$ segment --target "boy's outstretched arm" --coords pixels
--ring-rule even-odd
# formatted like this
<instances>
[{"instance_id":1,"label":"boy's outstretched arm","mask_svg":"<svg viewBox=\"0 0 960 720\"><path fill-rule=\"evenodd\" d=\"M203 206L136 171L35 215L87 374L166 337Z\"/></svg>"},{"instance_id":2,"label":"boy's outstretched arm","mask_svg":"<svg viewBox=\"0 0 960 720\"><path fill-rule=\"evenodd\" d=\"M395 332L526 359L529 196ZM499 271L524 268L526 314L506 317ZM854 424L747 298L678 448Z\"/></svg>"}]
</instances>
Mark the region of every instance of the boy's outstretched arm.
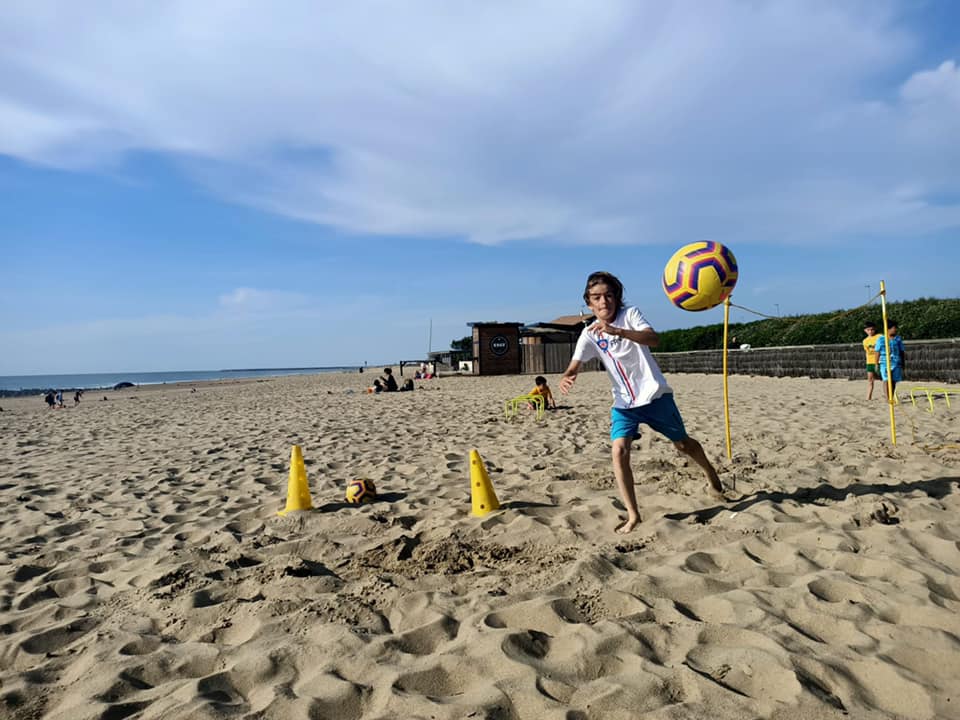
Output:
<instances>
[{"instance_id":1,"label":"boy's outstretched arm","mask_svg":"<svg viewBox=\"0 0 960 720\"><path fill-rule=\"evenodd\" d=\"M560 379L559 384L560 391L564 394L568 394L574 383L578 374L581 364L579 360L572 359L570 363Z\"/></svg>"}]
</instances>

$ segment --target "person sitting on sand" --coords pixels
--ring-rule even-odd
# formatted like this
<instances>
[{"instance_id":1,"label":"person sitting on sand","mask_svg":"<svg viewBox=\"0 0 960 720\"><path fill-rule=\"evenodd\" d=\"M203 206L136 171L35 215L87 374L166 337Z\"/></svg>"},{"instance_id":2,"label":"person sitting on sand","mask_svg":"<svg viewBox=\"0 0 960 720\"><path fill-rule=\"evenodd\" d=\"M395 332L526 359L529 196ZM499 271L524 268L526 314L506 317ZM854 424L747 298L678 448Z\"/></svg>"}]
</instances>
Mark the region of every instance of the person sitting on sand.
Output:
<instances>
[{"instance_id":1,"label":"person sitting on sand","mask_svg":"<svg viewBox=\"0 0 960 720\"><path fill-rule=\"evenodd\" d=\"M547 382L546 378L538 375L535 379L535 387L528 394L532 396L542 396L544 404L544 409L551 409L556 410L557 406Z\"/></svg>"},{"instance_id":2,"label":"person sitting on sand","mask_svg":"<svg viewBox=\"0 0 960 720\"><path fill-rule=\"evenodd\" d=\"M610 377L614 402L611 412L611 431L613 468L620 493L628 513L627 520L615 529L619 533L628 533L641 522L634 487L634 478L630 464L631 442L635 439L640 423L646 424L672 441L677 450L687 455L700 466L711 488L717 496L722 497L723 485L699 442L687 434L671 390L650 351L660 341L658 336L637 307L623 305L623 285L614 275L604 272L595 272L588 277L583 298L596 317L595 321L581 332L571 361L558 384L565 395L571 390L583 362L595 357L600 359Z\"/></svg>"},{"instance_id":3,"label":"person sitting on sand","mask_svg":"<svg viewBox=\"0 0 960 720\"><path fill-rule=\"evenodd\" d=\"M392 369L388 367L383 370L384 375L381 378L385 391L390 392L398 391L398 385L396 380L392 373Z\"/></svg>"}]
</instances>

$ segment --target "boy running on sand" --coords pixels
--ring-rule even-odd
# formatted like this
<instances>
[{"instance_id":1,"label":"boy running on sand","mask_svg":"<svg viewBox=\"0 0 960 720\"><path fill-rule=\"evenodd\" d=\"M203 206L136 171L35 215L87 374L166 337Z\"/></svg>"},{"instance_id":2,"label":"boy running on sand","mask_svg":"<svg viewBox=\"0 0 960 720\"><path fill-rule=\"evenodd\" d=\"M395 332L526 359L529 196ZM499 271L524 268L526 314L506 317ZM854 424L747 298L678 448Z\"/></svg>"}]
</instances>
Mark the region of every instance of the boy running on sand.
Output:
<instances>
[{"instance_id":1,"label":"boy running on sand","mask_svg":"<svg viewBox=\"0 0 960 720\"><path fill-rule=\"evenodd\" d=\"M722 498L723 487L714 468L707 458L699 442L687 434L671 390L650 352L659 342L658 335L635 306L623 306L623 286L614 275L604 272L595 272L588 277L583 297L597 319L582 331L570 363L559 382L560 391L566 395L572 388L582 363L595 357L600 358L611 380L614 403L611 412L611 432L613 468L620 493L628 512L627 520L615 530L619 533L631 532L641 520L634 488L634 479L630 463L631 442L635 437L640 423L644 423L671 440L679 451L688 455L701 467L712 490Z\"/></svg>"}]
</instances>

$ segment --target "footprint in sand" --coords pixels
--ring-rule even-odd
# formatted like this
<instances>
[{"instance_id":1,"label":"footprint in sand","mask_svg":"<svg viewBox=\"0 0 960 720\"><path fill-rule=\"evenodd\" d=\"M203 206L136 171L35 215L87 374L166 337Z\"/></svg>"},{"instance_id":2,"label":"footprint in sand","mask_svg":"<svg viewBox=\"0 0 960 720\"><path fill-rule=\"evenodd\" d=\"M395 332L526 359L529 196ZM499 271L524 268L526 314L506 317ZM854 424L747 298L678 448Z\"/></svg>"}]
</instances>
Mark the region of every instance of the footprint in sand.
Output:
<instances>
[{"instance_id":1,"label":"footprint in sand","mask_svg":"<svg viewBox=\"0 0 960 720\"><path fill-rule=\"evenodd\" d=\"M59 597L53 588L49 585L45 585L28 593L14 603L14 607L18 610L26 610L42 602L55 599Z\"/></svg>"},{"instance_id":2,"label":"footprint in sand","mask_svg":"<svg viewBox=\"0 0 960 720\"><path fill-rule=\"evenodd\" d=\"M794 702L801 691L802 687L794 672L769 653L754 647L732 647L725 645L712 644L695 647L686 655L685 664L697 673L738 694L758 700L763 705L768 705L772 702L787 703Z\"/></svg>"},{"instance_id":3,"label":"footprint in sand","mask_svg":"<svg viewBox=\"0 0 960 720\"><path fill-rule=\"evenodd\" d=\"M103 702L113 704L124 700L132 694L140 691L152 689L154 686L141 680L125 671L119 674L117 681L106 690L95 697ZM140 705L144 706L149 703L143 703Z\"/></svg>"},{"instance_id":4,"label":"footprint in sand","mask_svg":"<svg viewBox=\"0 0 960 720\"><path fill-rule=\"evenodd\" d=\"M152 703L149 700L142 702L120 703L109 705L107 708L100 716L100 720L122 720L133 716L145 709Z\"/></svg>"},{"instance_id":5,"label":"footprint in sand","mask_svg":"<svg viewBox=\"0 0 960 720\"><path fill-rule=\"evenodd\" d=\"M445 615L432 622L404 633L384 643L389 647L394 647L404 653L415 655L428 655L436 652L440 646L455 639L459 633L460 623L451 617Z\"/></svg>"},{"instance_id":6,"label":"footprint in sand","mask_svg":"<svg viewBox=\"0 0 960 720\"><path fill-rule=\"evenodd\" d=\"M160 648L161 642L157 636L144 636L127 643L120 648L119 653L123 655L135 656L146 655Z\"/></svg>"},{"instance_id":7,"label":"footprint in sand","mask_svg":"<svg viewBox=\"0 0 960 720\"><path fill-rule=\"evenodd\" d=\"M321 677L311 679L310 693L314 698L309 709L309 717L318 719L359 720L363 715L364 707L372 691L371 687L352 682L344 678L337 673L324 673Z\"/></svg>"},{"instance_id":8,"label":"footprint in sand","mask_svg":"<svg viewBox=\"0 0 960 720\"><path fill-rule=\"evenodd\" d=\"M233 684L229 673L221 672L200 679L197 685L199 696L210 703L222 713L237 713L247 704L246 700Z\"/></svg>"},{"instance_id":9,"label":"footprint in sand","mask_svg":"<svg viewBox=\"0 0 960 720\"><path fill-rule=\"evenodd\" d=\"M51 570L49 567L34 565L25 565L18 568L14 573L12 578L14 582L21 583L32 579L38 577Z\"/></svg>"},{"instance_id":10,"label":"footprint in sand","mask_svg":"<svg viewBox=\"0 0 960 720\"><path fill-rule=\"evenodd\" d=\"M34 654L53 653L66 647L87 633L99 624L96 620L89 618L82 618L64 625L52 628L44 632L34 635L21 643L21 647L26 653Z\"/></svg>"},{"instance_id":11,"label":"footprint in sand","mask_svg":"<svg viewBox=\"0 0 960 720\"><path fill-rule=\"evenodd\" d=\"M824 578L818 578L807 585L809 592L819 599L831 603L838 603L847 601L852 602L862 602L864 599L862 593L857 587L850 583L837 581Z\"/></svg>"},{"instance_id":12,"label":"footprint in sand","mask_svg":"<svg viewBox=\"0 0 960 720\"><path fill-rule=\"evenodd\" d=\"M521 663L534 665L547 656L550 648L550 635L534 630L527 630L508 635L501 644L501 649L508 658Z\"/></svg>"},{"instance_id":13,"label":"footprint in sand","mask_svg":"<svg viewBox=\"0 0 960 720\"><path fill-rule=\"evenodd\" d=\"M705 552L694 552L685 559L684 564L686 568L694 572L702 574L713 574L721 571L726 568L717 563L713 555Z\"/></svg>"},{"instance_id":14,"label":"footprint in sand","mask_svg":"<svg viewBox=\"0 0 960 720\"><path fill-rule=\"evenodd\" d=\"M476 668L470 666L466 658L454 658L447 656L438 664L420 671L402 673L394 683L393 687L395 691L424 696L435 699L463 695L478 678Z\"/></svg>"},{"instance_id":15,"label":"footprint in sand","mask_svg":"<svg viewBox=\"0 0 960 720\"><path fill-rule=\"evenodd\" d=\"M554 636L563 631L564 628L572 624L580 624L587 621L576 604L570 600L562 598L548 601L542 600L533 600L505 608L489 614L483 620L488 627L499 629L519 629L534 630Z\"/></svg>"}]
</instances>

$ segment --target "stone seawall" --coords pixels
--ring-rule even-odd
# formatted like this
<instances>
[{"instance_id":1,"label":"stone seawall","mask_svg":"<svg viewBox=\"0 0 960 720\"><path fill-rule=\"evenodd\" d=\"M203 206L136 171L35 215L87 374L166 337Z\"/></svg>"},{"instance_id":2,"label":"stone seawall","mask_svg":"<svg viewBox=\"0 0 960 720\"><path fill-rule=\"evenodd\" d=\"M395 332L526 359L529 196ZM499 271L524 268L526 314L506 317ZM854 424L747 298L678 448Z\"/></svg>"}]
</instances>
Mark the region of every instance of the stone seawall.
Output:
<instances>
[{"instance_id":1,"label":"stone seawall","mask_svg":"<svg viewBox=\"0 0 960 720\"><path fill-rule=\"evenodd\" d=\"M728 373L779 377L788 376L802 377L862 379L866 378L864 353L861 344L848 344L763 348L747 350L730 350L728 356ZM905 381L960 383L960 339L917 341L905 340ZM664 373L722 373L722 352L717 350L674 353L653 353Z\"/></svg>"}]
</instances>

